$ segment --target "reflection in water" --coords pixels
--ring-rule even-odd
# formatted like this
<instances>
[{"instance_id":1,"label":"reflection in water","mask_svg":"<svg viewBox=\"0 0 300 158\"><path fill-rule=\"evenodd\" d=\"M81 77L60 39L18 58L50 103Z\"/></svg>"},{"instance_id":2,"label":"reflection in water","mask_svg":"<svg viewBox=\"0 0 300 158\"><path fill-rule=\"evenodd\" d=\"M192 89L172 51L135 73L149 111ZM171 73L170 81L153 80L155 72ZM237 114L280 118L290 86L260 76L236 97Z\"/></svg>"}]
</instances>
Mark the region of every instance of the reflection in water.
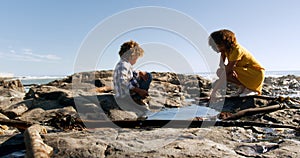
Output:
<instances>
[{"instance_id":1,"label":"reflection in water","mask_svg":"<svg viewBox=\"0 0 300 158\"><path fill-rule=\"evenodd\" d=\"M154 113L148 115L148 120L190 120L196 117L202 117L206 118L209 117L216 116L219 112L213 109L207 107L196 105L190 105L192 106L188 106L180 108L167 108L161 111Z\"/></svg>"}]
</instances>

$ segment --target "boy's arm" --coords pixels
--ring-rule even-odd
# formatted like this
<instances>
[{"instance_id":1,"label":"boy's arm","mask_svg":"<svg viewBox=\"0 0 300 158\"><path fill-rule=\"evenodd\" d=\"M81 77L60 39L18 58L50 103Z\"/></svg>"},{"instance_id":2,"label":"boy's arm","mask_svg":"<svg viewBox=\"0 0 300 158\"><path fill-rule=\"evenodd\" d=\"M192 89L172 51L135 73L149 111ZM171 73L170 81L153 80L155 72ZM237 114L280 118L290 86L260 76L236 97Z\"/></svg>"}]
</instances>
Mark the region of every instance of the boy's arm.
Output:
<instances>
[{"instance_id":1,"label":"boy's arm","mask_svg":"<svg viewBox=\"0 0 300 158\"><path fill-rule=\"evenodd\" d=\"M130 72L131 72L130 67L127 66L129 65L126 65L122 63L123 64L121 64L117 67L115 71L116 71L116 73L114 77L115 80L116 78L116 84L117 84L119 89L123 89L120 91L122 91L129 94L129 93L128 89L132 89L133 87L132 85L127 82L129 81L131 77Z\"/></svg>"},{"instance_id":2,"label":"boy's arm","mask_svg":"<svg viewBox=\"0 0 300 158\"><path fill-rule=\"evenodd\" d=\"M150 95L148 93L146 90L135 87L131 89L129 89L136 93L140 95L142 98L145 98Z\"/></svg>"}]
</instances>

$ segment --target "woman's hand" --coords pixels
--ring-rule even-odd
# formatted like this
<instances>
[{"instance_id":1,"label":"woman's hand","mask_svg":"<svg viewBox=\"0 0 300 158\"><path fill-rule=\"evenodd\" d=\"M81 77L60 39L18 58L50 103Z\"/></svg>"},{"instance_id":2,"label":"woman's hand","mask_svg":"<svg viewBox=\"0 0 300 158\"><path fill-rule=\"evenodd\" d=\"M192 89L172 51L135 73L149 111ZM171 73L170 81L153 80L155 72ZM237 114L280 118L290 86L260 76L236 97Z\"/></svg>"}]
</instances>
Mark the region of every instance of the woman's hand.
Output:
<instances>
[{"instance_id":1,"label":"woman's hand","mask_svg":"<svg viewBox=\"0 0 300 158\"><path fill-rule=\"evenodd\" d=\"M221 77L226 74L226 73L225 69L221 68L218 68L216 73L219 78L223 78Z\"/></svg>"},{"instance_id":2,"label":"woman's hand","mask_svg":"<svg viewBox=\"0 0 300 158\"><path fill-rule=\"evenodd\" d=\"M238 75L235 70L234 72L233 70L232 74L233 78L238 79Z\"/></svg>"}]
</instances>

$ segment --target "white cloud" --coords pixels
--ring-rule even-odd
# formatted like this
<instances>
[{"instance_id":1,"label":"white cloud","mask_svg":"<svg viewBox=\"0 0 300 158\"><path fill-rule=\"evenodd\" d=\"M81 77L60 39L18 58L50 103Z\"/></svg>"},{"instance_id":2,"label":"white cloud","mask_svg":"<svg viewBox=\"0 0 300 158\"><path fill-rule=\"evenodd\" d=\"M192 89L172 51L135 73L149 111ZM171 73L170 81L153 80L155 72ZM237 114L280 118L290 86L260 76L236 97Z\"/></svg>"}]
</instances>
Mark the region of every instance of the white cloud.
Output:
<instances>
[{"instance_id":1,"label":"white cloud","mask_svg":"<svg viewBox=\"0 0 300 158\"><path fill-rule=\"evenodd\" d=\"M49 54L45 56L47 59L54 60L61 60L61 58L55 55Z\"/></svg>"},{"instance_id":2,"label":"white cloud","mask_svg":"<svg viewBox=\"0 0 300 158\"><path fill-rule=\"evenodd\" d=\"M21 53L15 51L15 50L12 49L8 52L10 53L6 53L0 52L0 58L3 58L9 60L25 61L36 62L52 62L56 61L61 60L61 57L58 56L54 54L42 54L34 53L32 49L22 49Z\"/></svg>"},{"instance_id":3,"label":"white cloud","mask_svg":"<svg viewBox=\"0 0 300 158\"><path fill-rule=\"evenodd\" d=\"M32 53L32 49L28 49L26 48L21 50L24 52Z\"/></svg>"}]
</instances>

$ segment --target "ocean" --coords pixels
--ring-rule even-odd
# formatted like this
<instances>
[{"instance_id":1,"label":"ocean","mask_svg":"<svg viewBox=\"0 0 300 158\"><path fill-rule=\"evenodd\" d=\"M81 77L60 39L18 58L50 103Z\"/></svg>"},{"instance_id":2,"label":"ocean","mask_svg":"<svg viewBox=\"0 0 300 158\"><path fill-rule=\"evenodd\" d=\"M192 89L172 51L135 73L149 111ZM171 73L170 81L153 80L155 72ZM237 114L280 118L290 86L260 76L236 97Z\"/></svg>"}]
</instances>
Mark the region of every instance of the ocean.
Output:
<instances>
[{"instance_id":1,"label":"ocean","mask_svg":"<svg viewBox=\"0 0 300 158\"><path fill-rule=\"evenodd\" d=\"M55 80L59 80L64 78L68 76L67 75L65 76L29 76L15 77L19 79L21 79L20 80L24 86L26 91L28 91L30 87L30 86L35 84L37 85L46 84L50 82ZM266 71L265 77L279 77L283 76L290 75L300 76L300 70L297 70L293 71ZM216 77L215 73L206 73L208 72L203 73L199 72L201 73L196 73L203 77L210 80L214 80L217 79L217 75Z\"/></svg>"},{"instance_id":2,"label":"ocean","mask_svg":"<svg viewBox=\"0 0 300 158\"><path fill-rule=\"evenodd\" d=\"M300 76L300 70L296 70L292 71L266 71L265 73L265 77L278 77L290 75ZM195 74L198 74L203 77L207 79L213 80L213 81L217 79L217 77L215 73L211 72L207 72L201 73L202 72L198 73Z\"/></svg>"},{"instance_id":3,"label":"ocean","mask_svg":"<svg viewBox=\"0 0 300 158\"><path fill-rule=\"evenodd\" d=\"M20 79L23 85L30 85L35 84L39 85L42 84L46 84L50 82L55 80L59 80L64 78L68 76L67 75L65 76L29 76L15 77L19 79ZM279 77L283 76L290 75L300 76L300 70L297 70L293 71L266 71L266 77ZM203 77L208 78L214 78L216 77L215 73L206 73L208 72L203 73L199 72L201 73L196 73Z\"/></svg>"},{"instance_id":4,"label":"ocean","mask_svg":"<svg viewBox=\"0 0 300 158\"><path fill-rule=\"evenodd\" d=\"M46 84L53 81L58 80L60 80L66 77L67 76L28 76L24 77L15 77L21 81L24 87L26 92L28 92L28 91L32 84L33 85L39 85Z\"/></svg>"},{"instance_id":5,"label":"ocean","mask_svg":"<svg viewBox=\"0 0 300 158\"><path fill-rule=\"evenodd\" d=\"M66 76L48 76L36 77L28 76L26 77L18 77L16 78L20 79L23 85L38 84L38 85L42 84L46 84L52 81L57 80L63 79Z\"/></svg>"},{"instance_id":6,"label":"ocean","mask_svg":"<svg viewBox=\"0 0 300 158\"><path fill-rule=\"evenodd\" d=\"M292 71L266 71L266 77L278 77L285 76L289 75L300 76L300 70L296 70Z\"/></svg>"}]
</instances>

